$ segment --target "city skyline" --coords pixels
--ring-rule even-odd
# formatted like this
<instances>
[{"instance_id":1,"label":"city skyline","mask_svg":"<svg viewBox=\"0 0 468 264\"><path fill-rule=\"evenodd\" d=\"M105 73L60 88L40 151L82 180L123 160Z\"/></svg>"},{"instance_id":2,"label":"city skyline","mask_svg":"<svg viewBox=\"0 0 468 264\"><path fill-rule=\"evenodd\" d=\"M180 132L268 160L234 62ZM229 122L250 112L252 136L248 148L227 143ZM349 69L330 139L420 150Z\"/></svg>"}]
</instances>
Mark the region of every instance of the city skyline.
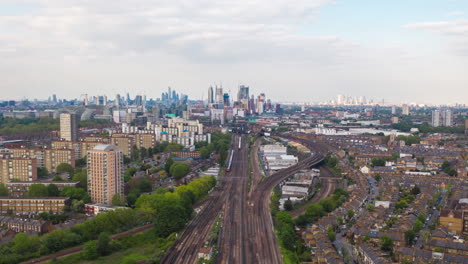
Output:
<instances>
[{"instance_id":1,"label":"city skyline","mask_svg":"<svg viewBox=\"0 0 468 264\"><path fill-rule=\"evenodd\" d=\"M467 60L467 3L463 1L435 0L427 1L358 3L343 0L281 1L273 3L261 1L250 4L224 1L205 1L202 5L180 2L162 3L142 0L130 8L123 0L111 5L79 1L64 4L60 1L25 0L0 3L0 48L2 89L5 98L18 99L62 92L64 97L77 97L83 93L113 94L127 92L146 94L150 97L156 97L168 86L185 91L191 98L207 98L206 87L218 81L226 89L232 89L241 84L247 84L255 94L264 92L283 101L324 101L338 94L362 94L395 102L413 102L417 97L418 103L466 103L468 78L464 70Z\"/></svg>"}]
</instances>

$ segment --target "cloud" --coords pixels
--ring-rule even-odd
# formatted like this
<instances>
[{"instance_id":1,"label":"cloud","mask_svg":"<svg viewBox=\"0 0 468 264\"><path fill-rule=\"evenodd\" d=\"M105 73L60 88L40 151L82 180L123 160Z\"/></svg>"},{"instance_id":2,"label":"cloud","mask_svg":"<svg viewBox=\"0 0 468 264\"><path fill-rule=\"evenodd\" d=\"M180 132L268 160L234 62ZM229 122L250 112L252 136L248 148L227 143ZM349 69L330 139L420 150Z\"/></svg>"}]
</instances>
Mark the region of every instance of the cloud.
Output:
<instances>
[{"instance_id":1,"label":"cloud","mask_svg":"<svg viewBox=\"0 0 468 264\"><path fill-rule=\"evenodd\" d=\"M87 1L71 0L67 1L47 0L38 0L34 3L43 6L31 14L20 16L0 16L0 28L6 28L17 33L14 45L24 49L37 50L50 50L57 54L69 56L96 56L108 54L144 53L154 51L163 51L175 54L181 54L193 60L223 60L270 59L274 55L280 58L326 59L328 54L346 52L348 42L335 37L330 38L321 36L305 36L297 33L300 25L311 23L317 18L318 8L333 1L327 0L294 0L290 1L270 0L244 1L212 0L190 1L160 1L138 0L131 1L115 0L111 4L107 1Z\"/></svg>"},{"instance_id":2,"label":"cloud","mask_svg":"<svg viewBox=\"0 0 468 264\"><path fill-rule=\"evenodd\" d=\"M428 22L410 24L403 26L406 28L417 29L426 31L452 35L464 36L465 38L468 34L468 19L459 19L461 20L450 21Z\"/></svg>"},{"instance_id":3,"label":"cloud","mask_svg":"<svg viewBox=\"0 0 468 264\"><path fill-rule=\"evenodd\" d=\"M447 37L448 43L454 52L459 55L468 55L468 19L458 19L460 20L448 21L426 22L410 24L403 27L407 28L419 30L438 34Z\"/></svg>"}]
</instances>

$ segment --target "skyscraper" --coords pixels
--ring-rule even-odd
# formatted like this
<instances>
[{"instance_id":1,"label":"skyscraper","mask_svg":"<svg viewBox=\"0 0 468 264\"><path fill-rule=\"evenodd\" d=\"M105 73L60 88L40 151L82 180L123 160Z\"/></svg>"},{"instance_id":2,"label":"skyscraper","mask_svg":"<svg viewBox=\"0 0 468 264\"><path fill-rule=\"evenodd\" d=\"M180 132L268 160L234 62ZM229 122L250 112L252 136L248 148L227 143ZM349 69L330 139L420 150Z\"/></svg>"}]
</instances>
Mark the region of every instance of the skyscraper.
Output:
<instances>
[{"instance_id":1,"label":"skyscraper","mask_svg":"<svg viewBox=\"0 0 468 264\"><path fill-rule=\"evenodd\" d=\"M213 91L213 87L211 85L208 89L208 104L210 104L214 103Z\"/></svg>"},{"instance_id":2,"label":"skyscraper","mask_svg":"<svg viewBox=\"0 0 468 264\"><path fill-rule=\"evenodd\" d=\"M215 99L216 103L221 104L223 103L223 88L221 87L217 87L216 85L216 90Z\"/></svg>"},{"instance_id":3,"label":"skyscraper","mask_svg":"<svg viewBox=\"0 0 468 264\"><path fill-rule=\"evenodd\" d=\"M72 113L63 113L61 114L60 115L60 137L65 140L68 141L78 141L78 122L76 114Z\"/></svg>"},{"instance_id":4,"label":"skyscraper","mask_svg":"<svg viewBox=\"0 0 468 264\"><path fill-rule=\"evenodd\" d=\"M114 195L119 194L122 198L124 194L123 163L123 153L119 148L113 145L97 145L94 149L87 152L88 191L93 203L98 203L111 204Z\"/></svg>"},{"instance_id":5,"label":"skyscraper","mask_svg":"<svg viewBox=\"0 0 468 264\"><path fill-rule=\"evenodd\" d=\"M242 101L243 99L247 99L248 101L249 97L249 88L248 86L240 85L238 95L238 101Z\"/></svg>"},{"instance_id":6,"label":"skyscraper","mask_svg":"<svg viewBox=\"0 0 468 264\"><path fill-rule=\"evenodd\" d=\"M224 93L223 98L224 107L225 106L230 106L229 94L228 93Z\"/></svg>"}]
</instances>

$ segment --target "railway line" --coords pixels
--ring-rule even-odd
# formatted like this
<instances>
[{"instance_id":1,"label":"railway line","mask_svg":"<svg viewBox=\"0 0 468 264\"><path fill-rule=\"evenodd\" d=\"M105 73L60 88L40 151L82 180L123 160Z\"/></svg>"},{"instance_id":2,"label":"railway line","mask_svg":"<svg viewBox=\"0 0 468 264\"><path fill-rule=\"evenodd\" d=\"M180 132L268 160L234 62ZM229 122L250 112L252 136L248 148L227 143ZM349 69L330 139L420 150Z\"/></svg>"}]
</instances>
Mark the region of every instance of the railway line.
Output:
<instances>
[{"instance_id":1,"label":"railway line","mask_svg":"<svg viewBox=\"0 0 468 264\"><path fill-rule=\"evenodd\" d=\"M221 181L219 188L208 197L205 206L200 212L189 224L181 236L168 251L161 263L196 263L199 251L209 235L210 230L218 213L223 209L224 213L223 223L218 240L219 252L215 263L260 263L271 264L282 263L281 255L279 251L270 211L270 196L274 187L284 180L300 170L309 168L322 162L324 156L328 150L321 145L313 146L309 140L291 137L305 146L313 149L315 153L291 167L279 171L261 181L262 177L259 168L257 152L261 141L254 143L253 160L253 173L251 192L247 193L249 166L248 156L247 137L236 135L231 146L231 153L226 174Z\"/></svg>"}]
</instances>

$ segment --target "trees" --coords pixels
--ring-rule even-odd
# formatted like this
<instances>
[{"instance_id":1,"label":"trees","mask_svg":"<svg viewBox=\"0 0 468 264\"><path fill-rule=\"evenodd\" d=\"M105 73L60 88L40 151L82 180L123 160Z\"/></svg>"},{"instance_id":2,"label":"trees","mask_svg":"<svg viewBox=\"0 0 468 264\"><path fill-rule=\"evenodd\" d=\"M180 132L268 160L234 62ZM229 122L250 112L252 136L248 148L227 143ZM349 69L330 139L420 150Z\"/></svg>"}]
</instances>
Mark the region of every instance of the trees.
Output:
<instances>
[{"instance_id":1,"label":"trees","mask_svg":"<svg viewBox=\"0 0 468 264\"><path fill-rule=\"evenodd\" d=\"M70 177L73 174L74 170L72 166L70 164L66 163L62 163L57 166L56 171L58 173L68 173Z\"/></svg>"},{"instance_id":2,"label":"trees","mask_svg":"<svg viewBox=\"0 0 468 264\"><path fill-rule=\"evenodd\" d=\"M73 181L78 181L81 187L85 189L86 191L87 187L87 182L88 184L87 177L87 170L85 169L82 170L74 174L72 178Z\"/></svg>"},{"instance_id":3,"label":"trees","mask_svg":"<svg viewBox=\"0 0 468 264\"><path fill-rule=\"evenodd\" d=\"M53 184L49 184L47 187L48 196L53 197L55 197L60 195L60 192L57 186L58 185Z\"/></svg>"},{"instance_id":4,"label":"trees","mask_svg":"<svg viewBox=\"0 0 468 264\"><path fill-rule=\"evenodd\" d=\"M38 167L37 170L37 174L38 178L44 178L48 176L49 174L48 170L46 169L48 168L42 167Z\"/></svg>"},{"instance_id":5,"label":"trees","mask_svg":"<svg viewBox=\"0 0 468 264\"><path fill-rule=\"evenodd\" d=\"M127 168L124 173L124 181L127 182L132 178L137 171L137 169L132 167L128 168Z\"/></svg>"},{"instance_id":6,"label":"trees","mask_svg":"<svg viewBox=\"0 0 468 264\"><path fill-rule=\"evenodd\" d=\"M141 192L151 192L152 190L152 185L151 181L145 178L146 179L143 179L139 182L138 187Z\"/></svg>"},{"instance_id":7,"label":"trees","mask_svg":"<svg viewBox=\"0 0 468 264\"><path fill-rule=\"evenodd\" d=\"M61 193L61 196L68 197L71 199L78 200L82 200L86 203L88 203L90 202L90 198L88 194L84 189L75 187L70 187L66 186L68 187L64 187Z\"/></svg>"},{"instance_id":8,"label":"trees","mask_svg":"<svg viewBox=\"0 0 468 264\"><path fill-rule=\"evenodd\" d=\"M380 174L376 174L374 177L374 178L378 183L381 179L381 175Z\"/></svg>"},{"instance_id":9,"label":"trees","mask_svg":"<svg viewBox=\"0 0 468 264\"><path fill-rule=\"evenodd\" d=\"M393 248L393 239L388 236L385 235L380 238L380 248L385 251L391 251Z\"/></svg>"},{"instance_id":10,"label":"trees","mask_svg":"<svg viewBox=\"0 0 468 264\"><path fill-rule=\"evenodd\" d=\"M289 199L285 201L284 206L284 210L287 211L292 211L293 209L293 205L291 200Z\"/></svg>"},{"instance_id":11,"label":"trees","mask_svg":"<svg viewBox=\"0 0 468 264\"><path fill-rule=\"evenodd\" d=\"M87 260L93 260L98 258L97 243L96 241L87 241L89 242L85 243L82 253L83 258Z\"/></svg>"},{"instance_id":12,"label":"trees","mask_svg":"<svg viewBox=\"0 0 468 264\"><path fill-rule=\"evenodd\" d=\"M348 219L349 219L353 218L354 214L354 211L350 209L350 210L347 211L347 215Z\"/></svg>"},{"instance_id":13,"label":"trees","mask_svg":"<svg viewBox=\"0 0 468 264\"><path fill-rule=\"evenodd\" d=\"M297 238L294 231L294 223L292 219L291 215L289 212L281 211L276 214L275 218L276 228L278 233L278 237L282 246L287 249L292 251L296 249L295 248Z\"/></svg>"},{"instance_id":14,"label":"trees","mask_svg":"<svg viewBox=\"0 0 468 264\"><path fill-rule=\"evenodd\" d=\"M173 159L169 157L166 161L164 167L164 168L167 173L170 173L170 169L171 167L174 163Z\"/></svg>"},{"instance_id":15,"label":"trees","mask_svg":"<svg viewBox=\"0 0 468 264\"><path fill-rule=\"evenodd\" d=\"M0 197L3 197L8 196L8 190L4 184L0 184Z\"/></svg>"},{"instance_id":16,"label":"trees","mask_svg":"<svg viewBox=\"0 0 468 264\"><path fill-rule=\"evenodd\" d=\"M148 152L146 148L142 147L140 149L140 158L143 159L147 157L148 156Z\"/></svg>"},{"instance_id":17,"label":"trees","mask_svg":"<svg viewBox=\"0 0 468 264\"><path fill-rule=\"evenodd\" d=\"M182 178L187 175L190 171L190 167L188 164L184 163L174 163L170 168L170 174L177 180Z\"/></svg>"},{"instance_id":18,"label":"trees","mask_svg":"<svg viewBox=\"0 0 468 264\"><path fill-rule=\"evenodd\" d=\"M28 255L33 253L36 251L40 244L40 240L38 236L32 236L28 237L25 233L18 233L13 240L14 245L12 249L15 253L20 254Z\"/></svg>"},{"instance_id":19,"label":"trees","mask_svg":"<svg viewBox=\"0 0 468 264\"><path fill-rule=\"evenodd\" d=\"M385 166L385 160L381 158L372 158L371 162L371 166L373 167L380 166Z\"/></svg>"},{"instance_id":20,"label":"trees","mask_svg":"<svg viewBox=\"0 0 468 264\"><path fill-rule=\"evenodd\" d=\"M166 179L168 176L167 172L165 170L161 170L158 172L158 176L162 179Z\"/></svg>"},{"instance_id":21,"label":"trees","mask_svg":"<svg viewBox=\"0 0 468 264\"><path fill-rule=\"evenodd\" d=\"M423 223L418 219L417 219L414 224L413 227L414 232L417 233L423 228Z\"/></svg>"},{"instance_id":22,"label":"trees","mask_svg":"<svg viewBox=\"0 0 468 264\"><path fill-rule=\"evenodd\" d=\"M110 234L106 232L102 232L104 233L100 233L98 239L96 243L96 250L99 255L103 256L107 255L111 252L110 241Z\"/></svg>"},{"instance_id":23,"label":"trees","mask_svg":"<svg viewBox=\"0 0 468 264\"><path fill-rule=\"evenodd\" d=\"M421 191L419 187L418 186L414 186L411 190L411 194L415 195L419 195L417 194L421 193Z\"/></svg>"},{"instance_id":24,"label":"trees","mask_svg":"<svg viewBox=\"0 0 468 264\"><path fill-rule=\"evenodd\" d=\"M53 177L52 181L63 181L63 178L61 176L57 175Z\"/></svg>"},{"instance_id":25,"label":"trees","mask_svg":"<svg viewBox=\"0 0 468 264\"><path fill-rule=\"evenodd\" d=\"M112 205L117 206L124 206L125 204L125 199L119 194L117 193L113 195L112 200Z\"/></svg>"},{"instance_id":26,"label":"trees","mask_svg":"<svg viewBox=\"0 0 468 264\"><path fill-rule=\"evenodd\" d=\"M204 159L209 157L211 153L209 149L206 147L202 147L201 149L200 147L200 151L199 149L201 157L204 158Z\"/></svg>"},{"instance_id":27,"label":"trees","mask_svg":"<svg viewBox=\"0 0 468 264\"><path fill-rule=\"evenodd\" d=\"M139 152L137 147L135 146L133 146L132 149L131 156L133 161L137 161L141 159L139 158L141 158L139 154L141 153Z\"/></svg>"},{"instance_id":28,"label":"trees","mask_svg":"<svg viewBox=\"0 0 468 264\"><path fill-rule=\"evenodd\" d=\"M408 246L412 245L414 240L416 236L416 234L414 230L410 229L405 232L405 241Z\"/></svg>"},{"instance_id":29,"label":"trees","mask_svg":"<svg viewBox=\"0 0 468 264\"><path fill-rule=\"evenodd\" d=\"M29 197L47 197L48 195L48 191L47 187L43 184L31 184L31 185L29 188L27 195Z\"/></svg>"}]
</instances>

